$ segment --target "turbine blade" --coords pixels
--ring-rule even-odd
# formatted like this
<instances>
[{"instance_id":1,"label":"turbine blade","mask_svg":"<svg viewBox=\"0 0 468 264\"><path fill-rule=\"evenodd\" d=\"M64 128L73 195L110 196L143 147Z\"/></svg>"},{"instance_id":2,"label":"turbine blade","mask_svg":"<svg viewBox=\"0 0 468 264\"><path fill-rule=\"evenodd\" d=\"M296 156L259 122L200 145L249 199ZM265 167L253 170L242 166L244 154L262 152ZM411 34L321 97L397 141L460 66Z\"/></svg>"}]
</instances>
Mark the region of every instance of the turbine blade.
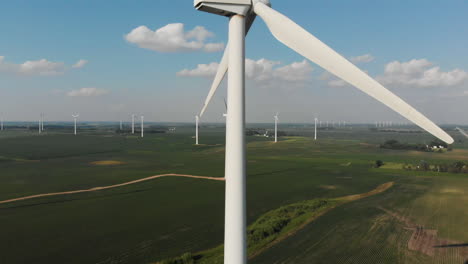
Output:
<instances>
[{"instance_id":1,"label":"turbine blade","mask_svg":"<svg viewBox=\"0 0 468 264\"><path fill-rule=\"evenodd\" d=\"M215 93L216 93L217 89L224 78L228 69L228 53L229 44L227 44L227 45L220 63L216 74L210 89L208 95L200 112L199 116L202 117ZM247 17L246 22L246 35L247 35L256 17L253 13Z\"/></svg>"},{"instance_id":2,"label":"turbine blade","mask_svg":"<svg viewBox=\"0 0 468 264\"><path fill-rule=\"evenodd\" d=\"M388 90L376 81L318 39L300 26L285 16L260 2L254 4L254 12L264 20L271 33L282 43L323 68L333 74L359 89L365 93L379 101L428 132L445 142L449 144L455 142L448 134L423 115L400 98Z\"/></svg>"},{"instance_id":3,"label":"turbine blade","mask_svg":"<svg viewBox=\"0 0 468 264\"><path fill-rule=\"evenodd\" d=\"M210 89L208 95L200 112L199 116L202 117L212 98L217 90L217 89L222 81L223 80L228 68L228 49L229 47L227 46L224 52L224 54L217 70L217 72L214 79Z\"/></svg>"}]
</instances>

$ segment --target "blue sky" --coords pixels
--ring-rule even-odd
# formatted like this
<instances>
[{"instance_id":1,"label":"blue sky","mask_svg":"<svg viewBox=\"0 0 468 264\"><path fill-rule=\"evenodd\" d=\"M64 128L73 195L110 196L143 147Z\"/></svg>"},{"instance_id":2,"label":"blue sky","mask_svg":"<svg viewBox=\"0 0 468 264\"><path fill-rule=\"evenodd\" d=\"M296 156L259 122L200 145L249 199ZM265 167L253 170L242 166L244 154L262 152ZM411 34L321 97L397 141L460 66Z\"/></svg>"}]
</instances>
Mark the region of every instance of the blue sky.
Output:
<instances>
[{"instance_id":1,"label":"blue sky","mask_svg":"<svg viewBox=\"0 0 468 264\"><path fill-rule=\"evenodd\" d=\"M227 19L195 10L191 0L113 1L24 1L18 0L0 2L0 57L0 113L7 120L36 120L39 112L45 112L48 120L69 120L72 112L79 112L84 120L110 120L129 119L131 113L145 114L148 121L191 121L202 105L211 83L210 73L206 72L202 77L176 75L182 70L195 70L198 64L209 64L220 60L222 52L187 51L182 49L170 52L140 47L139 43L126 40L127 35L141 25L153 31L173 23L183 23L186 33L199 26L212 33L211 37L203 39L203 43L227 43ZM273 8L288 16L344 56L351 59L390 89L435 121L441 123L468 123L468 52L468 3L464 1L343 1L278 0L272 2ZM247 119L251 122L272 122L274 113L280 111L283 122L312 122L315 114L325 120L346 120L350 122L373 122L377 120L403 121L398 116L365 95L325 74L321 68L310 62L301 72L287 72L298 79L292 82L262 82L252 77L247 83ZM262 21L258 18L247 39L247 55L253 66L263 69L266 77L276 76L275 69L303 61L302 57L275 40ZM225 87L221 88L203 121L223 122ZM31 69L21 65L28 61L35 62L45 58L41 67ZM264 62L282 62L268 72ZM72 67L80 60L88 61L81 67ZM51 67L59 72L44 72L43 67ZM392 61L394 71L384 71ZM368 55L360 62L357 56ZM55 66L47 63L64 63Z\"/></svg>"}]
</instances>

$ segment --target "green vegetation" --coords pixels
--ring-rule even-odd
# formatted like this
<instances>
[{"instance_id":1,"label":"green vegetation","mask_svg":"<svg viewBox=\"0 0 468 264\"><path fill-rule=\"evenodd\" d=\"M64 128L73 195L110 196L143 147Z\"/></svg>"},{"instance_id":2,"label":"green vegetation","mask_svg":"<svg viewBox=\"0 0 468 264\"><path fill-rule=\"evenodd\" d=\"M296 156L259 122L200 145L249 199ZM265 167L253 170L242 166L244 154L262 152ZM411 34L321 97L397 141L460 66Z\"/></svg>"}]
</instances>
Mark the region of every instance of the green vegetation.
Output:
<instances>
[{"instance_id":1,"label":"green vegetation","mask_svg":"<svg viewBox=\"0 0 468 264\"><path fill-rule=\"evenodd\" d=\"M436 151L439 152L443 152L443 150L439 147L445 148L445 150L448 146L446 143L439 140L434 140L432 141L428 144L418 144L402 143L397 140L393 139L384 142L380 147L383 148L387 149L406 150L412 150L423 151L432 152Z\"/></svg>"},{"instance_id":2,"label":"green vegetation","mask_svg":"<svg viewBox=\"0 0 468 264\"><path fill-rule=\"evenodd\" d=\"M426 263L433 260L422 253L408 250L407 243L411 233L402 223L384 211L380 207L402 215L419 225L438 230L441 237L464 243L468 240L468 233L462 227L468 225L466 214L468 179L466 174L401 169L403 164L418 164L422 159L429 164L451 164L457 161L468 162L468 141L455 132L456 143L453 150L442 155L437 153L379 148L379 143L394 138L401 142L420 144L432 141L432 137L423 133L400 135L388 132L374 132L364 128L320 130L319 141L306 137L314 134L312 127L285 127L281 130L298 137L283 137L275 145L270 138L248 136L247 223L269 231L267 223L278 223L276 216L260 225L257 221L270 212L306 201L326 201L368 191L386 182L394 181L396 185L384 193L342 204L302 227L300 231L285 237L279 236L273 240L278 242L251 259L249 263L364 263ZM1 249L0 263L125 263L148 264L182 255L188 251L185 260L195 259L200 251L207 260L222 254L224 215L224 182L168 177L109 190L56 197L47 197L0 205ZM224 129L220 127L201 127L201 146L193 146L193 127L177 127L177 132L149 134L143 139L127 134L109 133L109 128L90 130L76 137L59 131L48 131L40 136L29 132L7 131L0 133L0 200L42 193L84 189L120 183L163 173L175 173L217 177L224 176ZM108 166L92 165L97 161L120 161L120 165ZM373 166L376 160L386 161L379 170ZM444 254L437 254L440 263L458 263L443 260ZM288 233L292 220L279 232ZM291 215L301 217L298 211L291 211ZM267 241L271 235L257 241ZM453 247L452 257L458 256Z\"/></svg>"},{"instance_id":3,"label":"green vegetation","mask_svg":"<svg viewBox=\"0 0 468 264\"><path fill-rule=\"evenodd\" d=\"M468 164L462 161L457 161L449 163L442 163L440 162L435 164L431 164L425 160L421 160L417 165L404 164L402 168L405 170L432 171L437 172L464 173L468 173Z\"/></svg>"},{"instance_id":4,"label":"green vegetation","mask_svg":"<svg viewBox=\"0 0 468 264\"><path fill-rule=\"evenodd\" d=\"M379 168L384 165L384 162L381 160L376 160L375 165L376 168Z\"/></svg>"},{"instance_id":5,"label":"green vegetation","mask_svg":"<svg viewBox=\"0 0 468 264\"><path fill-rule=\"evenodd\" d=\"M290 204L268 212L261 216L252 224L247 228L247 242L248 246L247 253L249 258L254 258L270 247L293 235L317 218L337 206L347 202L354 201L384 192L393 186L393 181L382 185L371 191L366 193L330 199L316 199ZM185 253L180 257L162 261L161 264L208 263L223 263L223 247L222 245L215 248L198 253L193 256L189 253Z\"/></svg>"},{"instance_id":6,"label":"green vegetation","mask_svg":"<svg viewBox=\"0 0 468 264\"><path fill-rule=\"evenodd\" d=\"M268 212L263 215L248 227L247 235L248 251L248 256L251 257L258 254L262 251L271 246L273 242L284 238L304 225L304 223L309 222L329 209L337 205L339 200L331 199L313 199L315 200L304 201L284 206ZM215 248L198 253L194 255L186 253L179 257L166 260L159 262L163 264L210 263L223 263L223 247L222 245Z\"/></svg>"}]
</instances>

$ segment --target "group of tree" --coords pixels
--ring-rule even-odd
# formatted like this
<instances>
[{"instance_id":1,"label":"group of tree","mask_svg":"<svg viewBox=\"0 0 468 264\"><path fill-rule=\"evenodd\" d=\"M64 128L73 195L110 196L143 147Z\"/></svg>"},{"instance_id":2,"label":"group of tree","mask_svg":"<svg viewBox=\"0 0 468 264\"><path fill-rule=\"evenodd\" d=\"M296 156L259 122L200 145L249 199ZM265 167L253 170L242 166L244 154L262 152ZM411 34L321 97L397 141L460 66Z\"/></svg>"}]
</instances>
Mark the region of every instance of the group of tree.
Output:
<instances>
[{"instance_id":1,"label":"group of tree","mask_svg":"<svg viewBox=\"0 0 468 264\"><path fill-rule=\"evenodd\" d=\"M440 147L447 149L448 145L444 142L439 140L434 140L432 141L428 144L413 144L400 142L397 140L393 139L385 141L385 142L379 146L382 148L388 149L407 150L413 150L430 152L434 152L435 150L441 152L442 150Z\"/></svg>"},{"instance_id":2,"label":"group of tree","mask_svg":"<svg viewBox=\"0 0 468 264\"><path fill-rule=\"evenodd\" d=\"M459 173L468 173L468 163L466 163L462 161L458 161L450 163L437 163L431 164L424 160L422 160L416 165L407 164L403 165L403 169L407 170L426 171L442 172Z\"/></svg>"}]
</instances>

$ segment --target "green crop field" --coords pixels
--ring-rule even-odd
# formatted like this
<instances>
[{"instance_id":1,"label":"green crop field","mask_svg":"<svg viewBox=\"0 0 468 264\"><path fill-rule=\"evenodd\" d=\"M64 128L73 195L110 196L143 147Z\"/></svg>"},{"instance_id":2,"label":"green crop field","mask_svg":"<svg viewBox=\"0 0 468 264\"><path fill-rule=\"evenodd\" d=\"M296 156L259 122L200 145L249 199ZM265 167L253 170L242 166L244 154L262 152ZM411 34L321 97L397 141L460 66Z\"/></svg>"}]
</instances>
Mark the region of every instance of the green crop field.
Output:
<instances>
[{"instance_id":1,"label":"green crop field","mask_svg":"<svg viewBox=\"0 0 468 264\"><path fill-rule=\"evenodd\" d=\"M422 159L432 164L460 161L468 163L468 141L454 131L449 132L457 139L452 151L440 153L382 149L377 145L392 138L403 142L424 143L434 139L427 134L413 133L378 132L362 127L323 130L318 141L311 140L311 127L298 128L291 125L284 129L290 136L281 138L276 144L266 137L248 136L248 176L247 181L248 225L281 207L316 199L329 199L368 192L384 183L395 182L394 186L382 193L340 205L328 211L296 232L253 257L249 263L464 263L468 258L468 173L404 171L399 164L418 164ZM0 263L154 263L189 253L193 255L222 245L224 218L224 181L172 177L165 177L117 188L84 193L39 198L0 204ZM224 129L216 126L201 128L200 146L195 146L191 126L180 126L175 133L147 133L143 139L135 135L115 133L111 126L90 127L76 137L58 129L39 135L23 131L6 131L0 135L0 201L35 194L69 191L116 184L161 174L172 173L214 177L224 177ZM377 169L374 165L377 159L388 164ZM113 161L106 165L95 165L96 161Z\"/></svg>"}]
</instances>

